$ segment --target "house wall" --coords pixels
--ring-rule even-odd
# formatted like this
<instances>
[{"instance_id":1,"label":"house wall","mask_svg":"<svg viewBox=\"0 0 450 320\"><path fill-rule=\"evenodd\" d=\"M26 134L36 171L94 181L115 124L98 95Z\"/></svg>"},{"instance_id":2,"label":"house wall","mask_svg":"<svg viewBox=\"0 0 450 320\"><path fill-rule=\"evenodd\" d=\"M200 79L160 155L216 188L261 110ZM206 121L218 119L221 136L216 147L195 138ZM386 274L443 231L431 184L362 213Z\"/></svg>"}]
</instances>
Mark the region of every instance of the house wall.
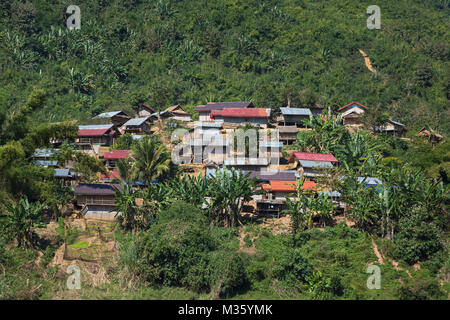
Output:
<instances>
[{"instance_id":1,"label":"house wall","mask_svg":"<svg viewBox=\"0 0 450 320\"><path fill-rule=\"evenodd\" d=\"M115 200L115 196L113 195L76 195L76 199L77 205L81 206L84 205L94 205L101 206L114 207Z\"/></svg>"},{"instance_id":2,"label":"house wall","mask_svg":"<svg viewBox=\"0 0 450 320\"><path fill-rule=\"evenodd\" d=\"M309 119L309 116L304 116L296 115L298 116L288 115L281 115L281 122L285 125L289 126L291 125L295 125L298 127L304 127L303 123L301 122L304 120Z\"/></svg>"},{"instance_id":3,"label":"house wall","mask_svg":"<svg viewBox=\"0 0 450 320\"><path fill-rule=\"evenodd\" d=\"M93 145L105 145L107 146L112 145L113 141L113 137L111 136L85 136L83 137L79 137L79 143L89 143Z\"/></svg>"},{"instance_id":4,"label":"house wall","mask_svg":"<svg viewBox=\"0 0 450 320\"><path fill-rule=\"evenodd\" d=\"M199 112L199 120L202 121L209 121L211 120L210 115L210 111L206 112Z\"/></svg>"}]
</instances>

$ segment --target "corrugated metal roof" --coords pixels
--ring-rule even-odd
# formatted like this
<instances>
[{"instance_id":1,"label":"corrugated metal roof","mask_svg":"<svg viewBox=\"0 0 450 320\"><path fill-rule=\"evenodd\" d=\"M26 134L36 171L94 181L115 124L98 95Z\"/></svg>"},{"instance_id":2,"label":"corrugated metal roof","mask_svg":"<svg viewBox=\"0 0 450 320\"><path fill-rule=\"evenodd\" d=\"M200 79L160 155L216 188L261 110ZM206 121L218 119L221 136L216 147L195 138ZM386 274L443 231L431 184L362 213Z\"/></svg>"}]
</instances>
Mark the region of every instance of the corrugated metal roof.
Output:
<instances>
[{"instance_id":1,"label":"corrugated metal roof","mask_svg":"<svg viewBox=\"0 0 450 320\"><path fill-rule=\"evenodd\" d=\"M122 111L113 111L109 112L105 112L100 114L93 118L111 118L121 113L124 113L125 116L127 114Z\"/></svg>"},{"instance_id":2,"label":"corrugated metal roof","mask_svg":"<svg viewBox=\"0 0 450 320\"><path fill-rule=\"evenodd\" d=\"M397 125L402 126L404 127L405 125L397 121L391 120L388 121L390 122Z\"/></svg>"},{"instance_id":3,"label":"corrugated metal roof","mask_svg":"<svg viewBox=\"0 0 450 320\"><path fill-rule=\"evenodd\" d=\"M280 126L278 127L279 133L298 133L299 130L298 129L296 126Z\"/></svg>"},{"instance_id":4,"label":"corrugated metal roof","mask_svg":"<svg viewBox=\"0 0 450 320\"><path fill-rule=\"evenodd\" d=\"M268 184L261 185L264 190L275 192L295 192L296 190L294 186L296 185L296 181L275 181L271 180ZM313 181L305 181L301 189L305 189L316 190L316 183Z\"/></svg>"},{"instance_id":5,"label":"corrugated metal roof","mask_svg":"<svg viewBox=\"0 0 450 320\"><path fill-rule=\"evenodd\" d=\"M124 159L127 157L130 152L130 150L113 150L110 152L105 152L104 154L104 158L105 160Z\"/></svg>"},{"instance_id":6,"label":"corrugated metal roof","mask_svg":"<svg viewBox=\"0 0 450 320\"><path fill-rule=\"evenodd\" d=\"M285 108L280 108L281 113L284 115L290 115L294 116L298 115L303 116L308 116L312 115L310 109L306 108L289 108L283 107Z\"/></svg>"},{"instance_id":7,"label":"corrugated metal roof","mask_svg":"<svg viewBox=\"0 0 450 320\"><path fill-rule=\"evenodd\" d=\"M323 161L334 162L338 162L336 158L331 154L308 153L307 153L308 152L293 152L289 160L290 162L294 156L297 160Z\"/></svg>"},{"instance_id":8,"label":"corrugated metal roof","mask_svg":"<svg viewBox=\"0 0 450 320\"><path fill-rule=\"evenodd\" d=\"M194 123L194 128L200 127L201 128L222 128L224 121L200 121Z\"/></svg>"},{"instance_id":9,"label":"corrugated metal roof","mask_svg":"<svg viewBox=\"0 0 450 320\"><path fill-rule=\"evenodd\" d=\"M204 105L200 105L195 108L194 111L199 112L205 112L215 110L221 110L225 108L249 108L253 107L253 103L251 102L211 102Z\"/></svg>"},{"instance_id":10,"label":"corrugated metal roof","mask_svg":"<svg viewBox=\"0 0 450 320\"><path fill-rule=\"evenodd\" d=\"M224 160L224 164L226 165L237 166L256 165L260 165L267 166L269 160L266 158L228 158Z\"/></svg>"},{"instance_id":11,"label":"corrugated metal roof","mask_svg":"<svg viewBox=\"0 0 450 320\"><path fill-rule=\"evenodd\" d=\"M66 168L62 169L54 169L55 171L54 176L57 177L66 177L68 178L73 176L73 175L70 171L70 169L65 169Z\"/></svg>"},{"instance_id":12,"label":"corrugated metal roof","mask_svg":"<svg viewBox=\"0 0 450 320\"><path fill-rule=\"evenodd\" d=\"M267 141L260 141L259 143L259 147L266 148L282 148L283 146L283 142Z\"/></svg>"},{"instance_id":13,"label":"corrugated metal roof","mask_svg":"<svg viewBox=\"0 0 450 320\"><path fill-rule=\"evenodd\" d=\"M143 123L149 119L149 117L144 117L140 118L134 118L127 121L124 125L125 126L139 126L143 124Z\"/></svg>"},{"instance_id":14,"label":"corrugated metal roof","mask_svg":"<svg viewBox=\"0 0 450 320\"><path fill-rule=\"evenodd\" d=\"M295 180L296 176L295 177L296 171L292 170L286 171L272 171L274 172L257 170L255 171L242 171L246 174L248 173L250 174L250 178L256 178L260 181L281 180L287 181L291 181Z\"/></svg>"},{"instance_id":15,"label":"corrugated metal roof","mask_svg":"<svg viewBox=\"0 0 450 320\"><path fill-rule=\"evenodd\" d=\"M112 127L114 125L112 124L106 124L102 125L82 125L78 126L79 131L80 130L87 129L108 129Z\"/></svg>"},{"instance_id":16,"label":"corrugated metal roof","mask_svg":"<svg viewBox=\"0 0 450 320\"><path fill-rule=\"evenodd\" d=\"M78 184L78 185L74 187L74 191L75 195L115 195L116 191L120 189L120 185L114 184L91 184L88 183L84 184Z\"/></svg>"},{"instance_id":17,"label":"corrugated metal roof","mask_svg":"<svg viewBox=\"0 0 450 320\"><path fill-rule=\"evenodd\" d=\"M303 160L299 160L300 165L305 168L332 168L333 166L331 162L323 161L317 161Z\"/></svg>"},{"instance_id":18,"label":"corrugated metal roof","mask_svg":"<svg viewBox=\"0 0 450 320\"><path fill-rule=\"evenodd\" d=\"M60 149L35 149L35 151L33 155L33 157L48 157L52 156L55 152L59 150Z\"/></svg>"},{"instance_id":19,"label":"corrugated metal roof","mask_svg":"<svg viewBox=\"0 0 450 320\"><path fill-rule=\"evenodd\" d=\"M48 167L56 167L57 165L57 161L43 160L35 160L34 163L36 164L47 168Z\"/></svg>"},{"instance_id":20,"label":"corrugated metal roof","mask_svg":"<svg viewBox=\"0 0 450 320\"><path fill-rule=\"evenodd\" d=\"M211 115L212 117L217 116L221 117L244 118L266 118L270 116L270 113L271 109L255 108L238 108L234 109L230 109L216 110L211 111Z\"/></svg>"}]
</instances>

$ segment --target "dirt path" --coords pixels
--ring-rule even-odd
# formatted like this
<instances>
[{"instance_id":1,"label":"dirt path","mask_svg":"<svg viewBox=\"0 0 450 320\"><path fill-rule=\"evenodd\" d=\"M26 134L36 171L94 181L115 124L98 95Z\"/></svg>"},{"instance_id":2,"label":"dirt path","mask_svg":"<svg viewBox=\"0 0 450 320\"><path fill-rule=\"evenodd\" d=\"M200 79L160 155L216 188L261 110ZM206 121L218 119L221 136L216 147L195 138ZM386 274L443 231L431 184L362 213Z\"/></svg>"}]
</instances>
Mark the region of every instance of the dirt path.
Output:
<instances>
[{"instance_id":1,"label":"dirt path","mask_svg":"<svg viewBox=\"0 0 450 320\"><path fill-rule=\"evenodd\" d=\"M250 255L254 255L255 254L257 250L254 243L254 239L250 239L252 240L252 244L250 247L246 246L244 239L246 235L246 234L243 227L241 227L239 237L239 251L245 252L246 253Z\"/></svg>"},{"instance_id":2,"label":"dirt path","mask_svg":"<svg viewBox=\"0 0 450 320\"><path fill-rule=\"evenodd\" d=\"M378 263L383 264L384 264L384 261L378 249L377 245L372 237L372 244L374 252L378 259Z\"/></svg>"},{"instance_id":3,"label":"dirt path","mask_svg":"<svg viewBox=\"0 0 450 320\"><path fill-rule=\"evenodd\" d=\"M374 252L378 259L378 263L383 264L384 264L384 260L381 254L378 249L377 245L373 238L371 239ZM400 271L405 271L410 278L412 278L412 276L408 269L406 270L400 267L399 266L397 261L393 260L391 262L395 270Z\"/></svg>"},{"instance_id":4,"label":"dirt path","mask_svg":"<svg viewBox=\"0 0 450 320\"><path fill-rule=\"evenodd\" d=\"M376 69L374 69L372 65L369 57L368 56L363 50L359 49L358 49L361 54L364 58L365 64L368 69L373 73L377 73Z\"/></svg>"}]
</instances>

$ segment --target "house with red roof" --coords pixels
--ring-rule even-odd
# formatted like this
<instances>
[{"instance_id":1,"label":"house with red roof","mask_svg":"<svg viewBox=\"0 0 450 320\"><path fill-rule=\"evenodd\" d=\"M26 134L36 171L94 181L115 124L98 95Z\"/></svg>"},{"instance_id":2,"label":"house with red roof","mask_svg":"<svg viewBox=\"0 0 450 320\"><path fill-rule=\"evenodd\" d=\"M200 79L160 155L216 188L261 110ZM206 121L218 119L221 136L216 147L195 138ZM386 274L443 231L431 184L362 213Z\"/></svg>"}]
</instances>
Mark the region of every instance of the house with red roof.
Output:
<instances>
[{"instance_id":1,"label":"house with red roof","mask_svg":"<svg viewBox=\"0 0 450 320\"><path fill-rule=\"evenodd\" d=\"M325 175L327 170L333 169L333 164L339 161L331 154L312 153L304 152L293 152L288 162L294 165L291 169L296 169L298 173L299 178L305 177L310 180L314 180L317 176L321 176Z\"/></svg>"},{"instance_id":2,"label":"house with red roof","mask_svg":"<svg viewBox=\"0 0 450 320\"><path fill-rule=\"evenodd\" d=\"M115 138L119 136L120 134L113 124L108 124L106 125L83 125L78 127L77 135L78 135L77 143L81 149L89 151L93 148L98 150L99 146L109 146L113 144Z\"/></svg>"},{"instance_id":3,"label":"house with red roof","mask_svg":"<svg viewBox=\"0 0 450 320\"><path fill-rule=\"evenodd\" d=\"M211 121L211 112L214 111L222 110L226 108L229 109L252 108L254 108L253 102L208 102L207 104L203 105L198 105L194 110L194 111L199 113L199 120L202 121Z\"/></svg>"},{"instance_id":4,"label":"house with red roof","mask_svg":"<svg viewBox=\"0 0 450 320\"><path fill-rule=\"evenodd\" d=\"M111 170L117 167L117 164L118 160L122 159L126 159L130 154L131 150L113 150L109 152L105 152L103 157L106 163L107 168Z\"/></svg>"},{"instance_id":5,"label":"house with red roof","mask_svg":"<svg viewBox=\"0 0 450 320\"><path fill-rule=\"evenodd\" d=\"M294 180L269 180L269 182L262 184L261 188L264 192L261 198L256 200L256 206L258 213L263 214L275 214L279 215L286 207L286 197L295 198L296 188L295 189L296 181ZM305 192L315 193L317 190L316 183L313 181L305 181L301 189Z\"/></svg>"},{"instance_id":6,"label":"house with red roof","mask_svg":"<svg viewBox=\"0 0 450 320\"><path fill-rule=\"evenodd\" d=\"M360 125L362 124L361 120L361 116L368 108L365 106L355 101L352 101L352 102L338 109L338 112L342 113L341 114L341 120L343 124L350 125Z\"/></svg>"},{"instance_id":7,"label":"house with red roof","mask_svg":"<svg viewBox=\"0 0 450 320\"><path fill-rule=\"evenodd\" d=\"M221 110L212 110L210 114L211 116L211 120L222 121L224 122L237 124L248 123L258 126L265 126L268 124L271 113L271 109L267 108L226 108Z\"/></svg>"}]
</instances>

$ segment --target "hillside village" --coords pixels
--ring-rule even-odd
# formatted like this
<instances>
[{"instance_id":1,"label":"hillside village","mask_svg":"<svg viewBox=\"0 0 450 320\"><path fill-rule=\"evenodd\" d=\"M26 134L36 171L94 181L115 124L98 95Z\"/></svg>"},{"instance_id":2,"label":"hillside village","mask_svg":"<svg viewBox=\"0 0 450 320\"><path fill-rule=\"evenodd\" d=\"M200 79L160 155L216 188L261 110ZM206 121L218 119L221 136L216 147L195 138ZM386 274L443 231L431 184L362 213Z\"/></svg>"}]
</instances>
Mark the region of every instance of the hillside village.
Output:
<instances>
[{"instance_id":1,"label":"hillside village","mask_svg":"<svg viewBox=\"0 0 450 320\"><path fill-rule=\"evenodd\" d=\"M340 165L334 154L318 154L290 148L299 131L312 130L305 126L305 121L312 117L332 118L331 113L318 104L310 108L297 108L285 107L275 114L271 109L257 108L250 102L210 102L205 105L200 105L195 108L199 121L192 121L192 117L178 104L159 112L142 103L135 118L120 110L102 113L91 119L102 124L78 125L76 144L81 151L103 161L107 169L107 173L98 175L97 183L79 183L77 174L71 167L55 161L52 156L63 140L53 142L54 149L37 149L33 157L36 164L55 169L55 177L74 187L75 199L74 211L88 218L114 220L117 214L115 198L121 178L117 168L117 162L133 155L131 150L110 150L116 139L125 134L131 134L132 140L138 140L148 135L154 135L169 128L184 127L189 133L181 138L185 146L180 155L180 169L190 175L202 175L210 177L223 168L241 170L251 178L255 178L259 185L260 194L254 194L246 209L256 216L279 216L286 207L285 202L287 197L293 197L296 180L305 179L304 188L319 194L326 194L337 204L335 213L344 213L346 204L341 201L339 192L328 188L323 184L318 186L318 181L328 177L330 170ZM245 124L262 132L270 132L276 130L277 136L260 135L257 145L257 157L250 158L247 153L230 152L231 135ZM340 122L352 130L363 127L362 118L368 107L354 101L338 109L338 115L333 115L334 119L338 116ZM373 133L384 133L401 138L408 129L398 121L390 120L384 125L373 127ZM365 181L367 187L375 188L382 185L378 177L360 177L360 181ZM133 185L137 188L145 186L144 182L138 181ZM283 157L282 150L288 151L288 157ZM174 145L168 142L169 149L174 149Z\"/></svg>"}]
</instances>

